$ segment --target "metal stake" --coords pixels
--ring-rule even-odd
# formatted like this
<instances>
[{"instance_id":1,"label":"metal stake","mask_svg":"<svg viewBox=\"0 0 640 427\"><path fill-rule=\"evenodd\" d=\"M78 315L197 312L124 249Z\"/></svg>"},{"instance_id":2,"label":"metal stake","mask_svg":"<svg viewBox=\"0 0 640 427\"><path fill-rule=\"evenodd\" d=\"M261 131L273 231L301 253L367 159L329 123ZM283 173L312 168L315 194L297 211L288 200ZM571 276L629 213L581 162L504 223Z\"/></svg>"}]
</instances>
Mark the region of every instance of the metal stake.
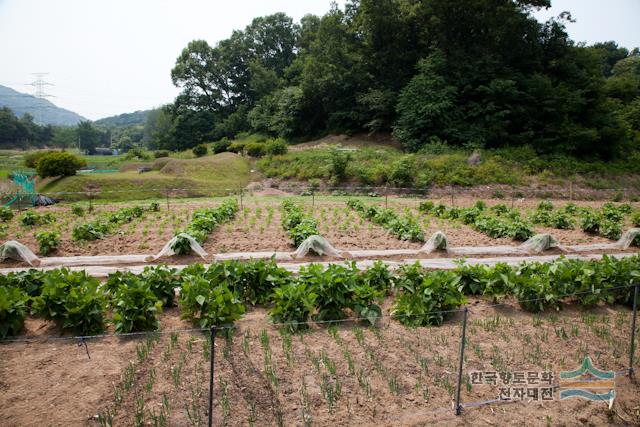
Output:
<instances>
[{"instance_id":1,"label":"metal stake","mask_svg":"<svg viewBox=\"0 0 640 427\"><path fill-rule=\"evenodd\" d=\"M385 185L385 209L388 208L388 185L389 184Z\"/></svg>"},{"instance_id":2,"label":"metal stake","mask_svg":"<svg viewBox=\"0 0 640 427\"><path fill-rule=\"evenodd\" d=\"M169 199L169 193L170 191L167 187L166 192L166 198L167 210L171 209L170 208Z\"/></svg>"},{"instance_id":3,"label":"metal stake","mask_svg":"<svg viewBox=\"0 0 640 427\"><path fill-rule=\"evenodd\" d=\"M216 330L215 326L210 328L210 338L211 342L210 355L210 370L209 393L209 402L208 427L212 427L213 419L213 408L214 386L214 373L215 351L215 344Z\"/></svg>"},{"instance_id":4,"label":"metal stake","mask_svg":"<svg viewBox=\"0 0 640 427\"><path fill-rule=\"evenodd\" d=\"M243 209L243 189L241 189L240 192L240 207L242 211Z\"/></svg>"},{"instance_id":5,"label":"metal stake","mask_svg":"<svg viewBox=\"0 0 640 427\"><path fill-rule=\"evenodd\" d=\"M633 310L632 324L631 333L631 341L629 361L629 372L630 378L634 378L634 370L633 366L635 349L635 336L636 330L637 308L640 284L636 284L634 291Z\"/></svg>"},{"instance_id":6,"label":"metal stake","mask_svg":"<svg viewBox=\"0 0 640 427\"><path fill-rule=\"evenodd\" d=\"M464 357L465 343L468 308L465 306L463 314L463 321L461 338L459 360L456 394L455 403L455 414L460 416L462 409L460 402L461 386Z\"/></svg>"}]
</instances>

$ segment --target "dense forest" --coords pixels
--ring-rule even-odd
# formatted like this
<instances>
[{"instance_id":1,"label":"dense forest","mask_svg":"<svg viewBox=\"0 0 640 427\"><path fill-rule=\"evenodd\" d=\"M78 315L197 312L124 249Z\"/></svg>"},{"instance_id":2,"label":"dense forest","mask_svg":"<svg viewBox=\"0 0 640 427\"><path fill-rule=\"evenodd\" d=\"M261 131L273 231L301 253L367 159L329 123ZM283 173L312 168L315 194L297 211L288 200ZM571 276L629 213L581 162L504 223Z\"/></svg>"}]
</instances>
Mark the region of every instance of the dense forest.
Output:
<instances>
[{"instance_id":1,"label":"dense forest","mask_svg":"<svg viewBox=\"0 0 640 427\"><path fill-rule=\"evenodd\" d=\"M249 131L296 141L331 133L390 132L408 151L417 151L427 144L444 142L454 146L486 148L529 145L540 153L554 152L607 159L640 147L640 50L629 50L610 41L589 46L574 43L567 35L565 25L572 20L569 12L541 24L532 15L533 10L550 6L550 0L350 0L343 9L334 4L323 17L307 15L298 23L281 13L254 19L248 27L213 45L203 40L193 40L182 50L171 73L172 82L182 91L173 103L149 114L144 132L151 148L182 149Z\"/></svg>"}]
</instances>

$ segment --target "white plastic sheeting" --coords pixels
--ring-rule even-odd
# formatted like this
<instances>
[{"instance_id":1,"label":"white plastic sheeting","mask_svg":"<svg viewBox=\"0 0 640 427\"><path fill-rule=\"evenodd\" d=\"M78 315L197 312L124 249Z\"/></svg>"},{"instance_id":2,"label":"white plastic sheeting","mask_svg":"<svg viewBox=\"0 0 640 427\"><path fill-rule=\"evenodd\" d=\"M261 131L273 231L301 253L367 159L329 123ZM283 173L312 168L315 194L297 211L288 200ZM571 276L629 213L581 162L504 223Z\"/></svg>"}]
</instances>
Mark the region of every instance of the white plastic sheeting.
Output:
<instances>
[{"instance_id":1,"label":"white plastic sheeting","mask_svg":"<svg viewBox=\"0 0 640 427\"><path fill-rule=\"evenodd\" d=\"M0 246L0 261L3 261L7 259L11 259L28 263L31 266L39 266L40 262L39 258L27 247L21 243L14 240L10 240L1 245Z\"/></svg>"},{"instance_id":2,"label":"white plastic sheeting","mask_svg":"<svg viewBox=\"0 0 640 427\"><path fill-rule=\"evenodd\" d=\"M199 256L204 259L206 259L207 254L197 241L193 237L186 233L180 233L173 237L156 255L148 256L146 261L154 261L161 258L171 256L176 254L172 247L179 238L187 239L190 243L192 251Z\"/></svg>"},{"instance_id":3,"label":"white plastic sheeting","mask_svg":"<svg viewBox=\"0 0 640 427\"><path fill-rule=\"evenodd\" d=\"M618 241L614 243L583 245L568 246L567 249L578 252L584 251L607 250L626 250L630 247L634 240L640 233L640 228L632 228L624 233Z\"/></svg>"},{"instance_id":4,"label":"white plastic sheeting","mask_svg":"<svg viewBox=\"0 0 640 427\"><path fill-rule=\"evenodd\" d=\"M214 257L214 261L237 260L264 259L268 259L273 257L277 261L292 261L293 259L290 252L239 252L237 253L232 253L216 254Z\"/></svg>"},{"instance_id":5,"label":"white plastic sheeting","mask_svg":"<svg viewBox=\"0 0 640 427\"><path fill-rule=\"evenodd\" d=\"M329 241L322 236L318 235L312 235L303 241L299 246L296 251L290 255L295 259L306 256L311 251L321 256L325 255L342 258L341 252L334 248Z\"/></svg>"},{"instance_id":6,"label":"white plastic sheeting","mask_svg":"<svg viewBox=\"0 0 640 427\"><path fill-rule=\"evenodd\" d=\"M448 247L448 241L446 236L442 231L438 231L433 234L423 246L419 252L424 253L431 253L437 250L447 251Z\"/></svg>"}]
</instances>

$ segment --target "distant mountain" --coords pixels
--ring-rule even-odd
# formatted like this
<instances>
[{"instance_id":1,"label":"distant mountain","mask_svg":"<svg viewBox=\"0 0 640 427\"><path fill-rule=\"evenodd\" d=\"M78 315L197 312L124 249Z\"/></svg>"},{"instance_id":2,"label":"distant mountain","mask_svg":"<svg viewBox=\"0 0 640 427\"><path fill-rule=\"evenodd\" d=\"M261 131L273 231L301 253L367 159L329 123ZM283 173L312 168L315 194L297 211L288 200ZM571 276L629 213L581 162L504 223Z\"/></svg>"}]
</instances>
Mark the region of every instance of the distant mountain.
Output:
<instances>
[{"instance_id":1,"label":"distant mountain","mask_svg":"<svg viewBox=\"0 0 640 427\"><path fill-rule=\"evenodd\" d=\"M27 112L34 117L34 121L39 124L65 126L74 126L87 119L74 112L58 107L46 99L37 98L31 95L19 92L8 87L0 85L0 107L6 106L12 110L16 116L21 117Z\"/></svg>"},{"instance_id":2,"label":"distant mountain","mask_svg":"<svg viewBox=\"0 0 640 427\"><path fill-rule=\"evenodd\" d=\"M145 110L141 111L136 111L132 113L126 113L114 116L103 118L95 121L94 123L98 125L102 125L110 128L115 127L124 127L132 125L144 125L146 121L147 117L151 110Z\"/></svg>"}]
</instances>

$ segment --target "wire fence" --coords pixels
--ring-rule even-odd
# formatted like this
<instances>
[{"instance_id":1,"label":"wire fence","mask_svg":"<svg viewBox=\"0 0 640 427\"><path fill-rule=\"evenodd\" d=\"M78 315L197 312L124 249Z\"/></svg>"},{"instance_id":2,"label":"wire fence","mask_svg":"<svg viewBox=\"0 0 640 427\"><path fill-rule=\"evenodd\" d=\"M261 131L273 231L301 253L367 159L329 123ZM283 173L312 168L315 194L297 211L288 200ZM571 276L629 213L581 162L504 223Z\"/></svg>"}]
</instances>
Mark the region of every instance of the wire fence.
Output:
<instances>
[{"instance_id":1,"label":"wire fence","mask_svg":"<svg viewBox=\"0 0 640 427\"><path fill-rule=\"evenodd\" d=\"M28 193L20 193L22 202L15 205L21 208L28 207L28 202L38 195L43 195L57 200L62 203L73 202L99 203L117 201L147 200L151 199L165 201L168 206L174 200L189 198L195 199L226 196L249 197L258 194L307 196L313 198L317 196L338 196L394 198L403 197L425 199L438 199L454 205L465 199L492 199L516 202L523 199L550 199L576 201L621 201L640 202L640 189L626 187L595 189L576 188L571 183L565 186L529 187L499 185L466 187L456 186L436 186L421 188L414 187L378 186L319 186L301 185L284 182L275 184L269 187L259 184L246 189L197 186L175 187L136 188L117 190L102 190L98 188L89 188L79 191ZM6 192L0 195L1 200L9 200L15 197L15 192Z\"/></svg>"},{"instance_id":2,"label":"wire fence","mask_svg":"<svg viewBox=\"0 0 640 427\"><path fill-rule=\"evenodd\" d=\"M423 316L442 315L447 319L440 327L410 328L401 325L402 316L381 316L374 327L365 324L365 318L346 318L333 321L295 322L296 327L307 326L302 332L291 334L288 322L268 323L265 310L257 308L236 324L204 328L181 327L176 308L167 312L161 322L170 326L159 331L79 336L40 335L35 337L14 337L0 343L0 352L5 362L0 379L3 389L0 405L6 409L6 423L19 425L41 416L67 425L78 424L78 408L88 413L91 425L125 425L147 423L154 425L212 425L243 424L247 425L376 424L435 423L495 404L557 401L567 388L559 372L576 370L588 356L597 370L614 373L612 388L624 402L640 403L633 387L618 381L620 376L634 377L634 365L638 362L636 339L637 306L640 284L611 288L610 291L634 287L633 308L617 307L584 309L568 304L564 310L529 315L516 308L513 302L475 301L459 309L428 312ZM566 294L558 298L575 298L590 292ZM596 417L603 406L593 405L590 409ZM535 297L525 302L541 301Z\"/></svg>"}]
</instances>

